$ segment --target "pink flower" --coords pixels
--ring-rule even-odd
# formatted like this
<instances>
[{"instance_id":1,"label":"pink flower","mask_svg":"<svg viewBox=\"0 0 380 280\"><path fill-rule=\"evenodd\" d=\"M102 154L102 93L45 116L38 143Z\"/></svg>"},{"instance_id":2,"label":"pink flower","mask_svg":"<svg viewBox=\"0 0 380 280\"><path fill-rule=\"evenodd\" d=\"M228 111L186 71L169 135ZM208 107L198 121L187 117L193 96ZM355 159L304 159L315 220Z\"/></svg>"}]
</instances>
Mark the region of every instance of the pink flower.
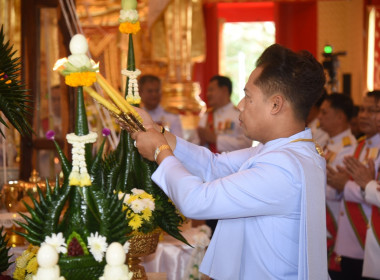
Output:
<instances>
[{"instance_id":1,"label":"pink flower","mask_svg":"<svg viewBox=\"0 0 380 280\"><path fill-rule=\"evenodd\" d=\"M111 130L107 128L103 128L102 133L104 137L105 135L105 137L109 135L110 135L111 131Z\"/></svg>"},{"instance_id":2,"label":"pink flower","mask_svg":"<svg viewBox=\"0 0 380 280\"><path fill-rule=\"evenodd\" d=\"M49 141L50 140L54 140L55 132L53 130L49 130L48 132L47 130L46 137Z\"/></svg>"}]
</instances>

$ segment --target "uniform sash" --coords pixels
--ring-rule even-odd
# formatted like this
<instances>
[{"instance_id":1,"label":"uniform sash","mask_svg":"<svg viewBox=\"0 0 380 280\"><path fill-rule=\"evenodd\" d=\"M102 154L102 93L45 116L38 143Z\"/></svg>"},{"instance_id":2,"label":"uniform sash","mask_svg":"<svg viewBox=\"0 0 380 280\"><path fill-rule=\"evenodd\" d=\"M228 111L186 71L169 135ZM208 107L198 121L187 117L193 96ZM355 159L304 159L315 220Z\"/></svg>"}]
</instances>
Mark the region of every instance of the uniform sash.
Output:
<instances>
[{"instance_id":1,"label":"uniform sash","mask_svg":"<svg viewBox=\"0 0 380 280\"><path fill-rule=\"evenodd\" d=\"M364 249L366 235L368 223L368 220L362 208L361 204L344 200L344 204L346 212L352 228L356 236L361 247ZM359 142L354 154L354 158L358 159L364 147L365 139Z\"/></svg>"},{"instance_id":2,"label":"uniform sash","mask_svg":"<svg viewBox=\"0 0 380 280\"><path fill-rule=\"evenodd\" d=\"M341 271L340 263L336 261L337 255L334 251L336 239L337 231L337 223L333 215L331 210L326 203L326 221L327 229L330 234L330 235L327 239L328 260L328 266L329 270L340 271Z\"/></svg>"},{"instance_id":3,"label":"uniform sash","mask_svg":"<svg viewBox=\"0 0 380 280\"><path fill-rule=\"evenodd\" d=\"M208 127L211 131L214 131L214 112L215 111L211 110L208 113L207 121ZM217 153L216 143L208 143L209 147L209 148L213 153Z\"/></svg>"}]
</instances>

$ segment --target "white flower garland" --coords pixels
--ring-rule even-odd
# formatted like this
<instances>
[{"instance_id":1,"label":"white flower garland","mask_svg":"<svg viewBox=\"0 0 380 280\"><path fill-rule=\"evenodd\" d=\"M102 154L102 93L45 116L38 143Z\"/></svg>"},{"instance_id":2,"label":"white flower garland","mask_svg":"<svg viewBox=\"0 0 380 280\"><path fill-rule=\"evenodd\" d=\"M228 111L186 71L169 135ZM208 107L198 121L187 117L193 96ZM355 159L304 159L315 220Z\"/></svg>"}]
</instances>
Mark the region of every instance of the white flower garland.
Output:
<instances>
[{"instance_id":1,"label":"white flower garland","mask_svg":"<svg viewBox=\"0 0 380 280\"><path fill-rule=\"evenodd\" d=\"M128 89L127 98L126 98L129 103L136 104L140 103L141 99L139 95L138 83L137 78L141 73L142 72L138 69L134 70L136 71L131 71L126 69L122 69L121 73L129 78L128 85Z\"/></svg>"},{"instance_id":2,"label":"white flower garland","mask_svg":"<svg viewBox=\"0 0 380 280\"><path fill-rule=\"evenodd\" d=\"M75 185L82 186L91 186L91 179L88 173L86 164L85 159L85 144L90 143L94 143L97 138L97 133L91 131L88 135L79 136L73 133L67 134L66 138L68 142L73 145L72 150L72 168L71 172L69 176L69 185L71 186Z\"/></svg>"}]
</instances>

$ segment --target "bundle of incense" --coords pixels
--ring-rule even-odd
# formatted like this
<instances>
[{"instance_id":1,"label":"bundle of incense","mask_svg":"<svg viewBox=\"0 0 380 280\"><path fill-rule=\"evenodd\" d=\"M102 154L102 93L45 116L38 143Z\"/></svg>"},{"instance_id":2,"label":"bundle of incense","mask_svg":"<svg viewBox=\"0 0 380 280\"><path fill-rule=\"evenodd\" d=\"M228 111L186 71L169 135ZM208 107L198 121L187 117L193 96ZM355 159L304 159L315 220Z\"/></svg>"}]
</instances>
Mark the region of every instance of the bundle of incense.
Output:
<instances>
[{"instance_id":1,"label":"bundle of incense","mask_svg":"<svg viewBox=\"0 0 380 280\"><path fill-rule=\"evenodd\" d=\"M104 78L101 74L97 73L97 81L107 95L109 96L113 103L110 102L106 99L98 94L95 90L90 87L84 87L84 89L89 95L110 112L110 113L117 121L120 125L130 133L141 131L146 131L142 123L142 119L133 107L122 97L120 93L111 86Z\"/></svg>"}]
</instances>

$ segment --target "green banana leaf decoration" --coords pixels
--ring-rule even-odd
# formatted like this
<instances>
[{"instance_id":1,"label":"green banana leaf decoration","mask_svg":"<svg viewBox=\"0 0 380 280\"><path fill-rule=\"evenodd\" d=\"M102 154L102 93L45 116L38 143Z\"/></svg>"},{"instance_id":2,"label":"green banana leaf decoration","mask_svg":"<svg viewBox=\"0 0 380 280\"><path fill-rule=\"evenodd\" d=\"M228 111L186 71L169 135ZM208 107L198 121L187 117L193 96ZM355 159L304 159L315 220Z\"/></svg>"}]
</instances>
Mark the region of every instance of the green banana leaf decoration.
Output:
<instances>
[{"instance_id":1,"label":"green banana leaf decoration","mask_svg":"<svg viewBox=\"0 0 380 280\"><path fill-rule=\"evenodd\" d=\"M133 141L127 132L121 131L120 140L116 150L104 155L105 138L94 156L92 155L93 145L89 143L85 144L84 156L87 170L91 179L91 186L78 186L68 180L74 165L67 158L58 144L54 140L61 162L64 179L62 183L57 179L53 189L47 181L46 195L38 186L38 200L31 196L33 207L25 204L31 217L19 213L26 221L17 223L27 231L19 234L35 245L40 245L46 238L54 233L62 232L66 242L74 240L75 246L85 246L87 239L91 234L96 232L100 235L106 237L107 243L117 242L124 244L134 233L132 227L128 224L125 206L122 199L118 199L121 192L126 194L131 192L133 188L142 189L154 197L155 208L148 223L144 223L137 231L144 233L148 233L160 228L169 234L187 244L188 243L181 233L179 227L184 221L184 217L179 213L175 206L162 190L150 179L157 167L156 163L144 159L133 145ZM63 254L59 261L62 273L67 279L98 279L106 262L96 262L91 255L74 256ZM81 136L90 135L84 101L83 90L79 85L76 94L76 101L75 136ZM130 34L127 66L129 70L135 71L135 64L132 35ZM87 275L80 266L88 267ZM68 205L67 210L64 205Z\"/></svg>"},{"instance_id":2,"label":"green banana leaf decoration","mask_svg":"<svg viewBox=\"0 0 380 280\"><path fill-rule=\"evenodd\" d=\"M8 269L9 267L13 262L10 262L10 257L11 259L12 255L9 255L10 247L8 247L7 242L8 244L8 240L6 232L4 231L4 227L1 227L0 230L0 275Z\"/></svg>"},{"instance_id":3,"label":"green banana leaf decoration","mask_svg":"<svg viewBox=\"0 0 380 280\"><path fill-rule=\"evenodd\" d=\"M21 62L19 57L14 57L16 51L13 51L13 46L10 46L10 42L5 42L5 38L2 25L0 32L0 110L8 121L12 124L19 133L24 136L28 135L32 132L32 128L27 120L30 115L30 110L32 109L28 104L30 101L29 96L26 92L28 91L20 80L21 66ZM8 124L4 118L0 116L0 122L8 128ZM5 137L4 133L0 128L0 134Z\"/></svg>"}]
</instances>

